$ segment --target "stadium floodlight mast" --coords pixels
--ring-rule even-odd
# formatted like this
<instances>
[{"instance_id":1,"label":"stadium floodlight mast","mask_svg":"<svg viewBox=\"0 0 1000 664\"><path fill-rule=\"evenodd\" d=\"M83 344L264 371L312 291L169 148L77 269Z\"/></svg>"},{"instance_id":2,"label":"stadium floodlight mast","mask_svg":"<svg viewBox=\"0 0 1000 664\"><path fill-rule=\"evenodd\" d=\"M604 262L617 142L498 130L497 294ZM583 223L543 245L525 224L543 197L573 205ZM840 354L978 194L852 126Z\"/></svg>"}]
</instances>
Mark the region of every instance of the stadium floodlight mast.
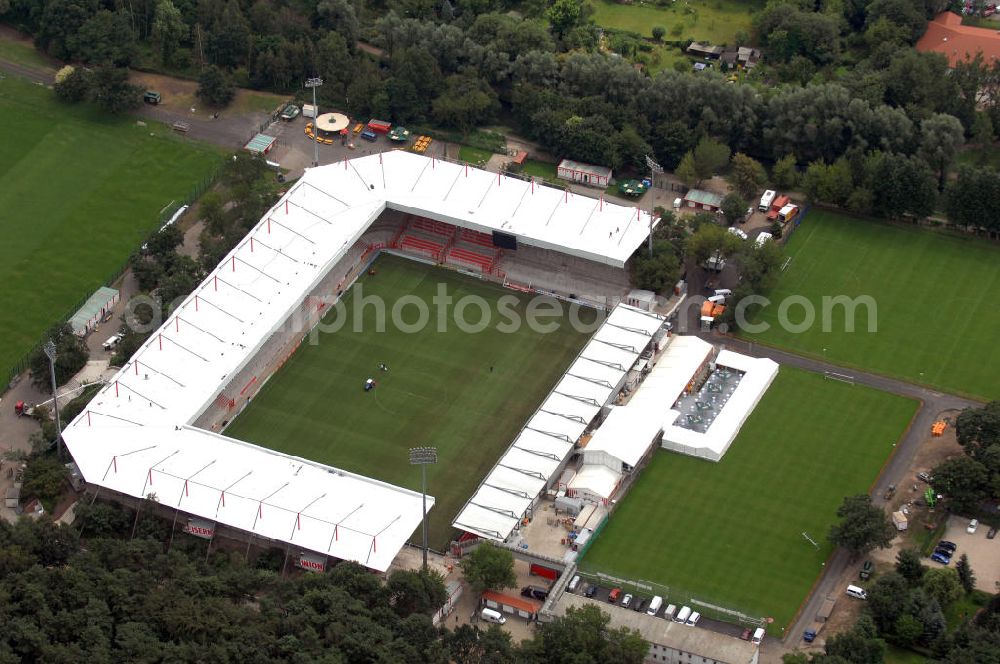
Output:
<instances>
[{"instance_id":1,"label":"stadium floodlight mast","mask_svg":"<svg viewBox=\"0 0 1000 664\"><path fill-rule=\"evenodd\" d=\"M323 79L319 77L313 77L306 80L305 87L312 89L313 97L314 127L314 154L313 167L319 166L319 131L317 123L319 114L316 98L316 88L323 85Z\"/></svg>"},{"instance_id":2,"label":"stadium floodlight mast","mask_svg":"<svg viewBox=\"0 0 1000 664\"><path fill-rule=\"evenodd\" d=\"M62 459L62 448L61 425L57 399L57 389L55 373L55 362L58 355L56 345L53 340L49 339L43 346L43 351L49 360L50 368L50 375L53 399L53 405L55 418L57 429L57 458Z\"/></svg>"},{"instance_id":3,"label":"stadium floodlight mast","mask_svg":"<svg viewBox=\"0 0 1000 664\"><path fill-rule=\"evenodd\" d=\"M423 516L422 520L423 570L426 571L428 562L428 541L426 515L427 511L426 498L426 466L437 463L437 447L416 447L409 450L409 460L411 465L421 465L422 483Z\"/></svg>"},{"instance_id":4,"label":"stadium floodlight mast","mask_svg":"<svg viewBox=\"0 0 1000 664\"><path fill-rule=\"evenodd\" d=\"M664 168L650 156L646 154L645 159L647 165L650 169L651 175L650 182L652 193L650 204L650 212L649 229L648 246L650 258L653 254L653 213L655 202L655 177L656 173L662 173Z\"/></svg>"}]
</instances>

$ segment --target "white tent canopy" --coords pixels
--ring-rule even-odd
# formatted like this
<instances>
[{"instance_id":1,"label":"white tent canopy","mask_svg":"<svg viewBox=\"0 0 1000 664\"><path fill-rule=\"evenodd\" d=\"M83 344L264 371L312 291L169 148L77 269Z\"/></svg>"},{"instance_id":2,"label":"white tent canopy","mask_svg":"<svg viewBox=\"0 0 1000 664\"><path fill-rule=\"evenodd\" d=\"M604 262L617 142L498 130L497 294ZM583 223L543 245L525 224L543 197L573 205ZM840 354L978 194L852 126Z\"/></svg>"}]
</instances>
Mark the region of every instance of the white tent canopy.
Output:
<instances>
[{"instance_id":1,"label":"white tent canopy","mask_svg":"<svg viewBox=\"0 0 1000 664\"><path fill-rule=\"evenodd\" d=\"M616 307L573 362L563 377L511 444L507 451L459 513L452 524L457 528L496 541L502 541L507 538L541 493L555 478L588 425L616 394L629 371L664 321L662 317L622 304ZM513 482L504 486L509 492L501 496L493 489L503 482Z\"/></svg>"},{"instance_id":2,"label":"white tent canopy","mask_svg":"<svg viewBox=\"0 0 1000 664\"><path fill-rule=\"evenodd\" d=\"M622 477L621 473L615 471L604 465L584 465L568 484L571 495L581 497L595 504L606 503L614 494Z\"/></svg>"},{"instance_id":3,"label":"white tent canopy","mask_svg":"<svg viewBox=\"0 0 1000 664\"><path fill-rule=\"evenodd\" d=\"M623 472L623 464L635 468L652 446L655 439L663 429L663 414L652 409L632 407L613 407L611 412L595 433L584 449L584 463L603 465L617 472Z\"/></svg>"}]
</instances>

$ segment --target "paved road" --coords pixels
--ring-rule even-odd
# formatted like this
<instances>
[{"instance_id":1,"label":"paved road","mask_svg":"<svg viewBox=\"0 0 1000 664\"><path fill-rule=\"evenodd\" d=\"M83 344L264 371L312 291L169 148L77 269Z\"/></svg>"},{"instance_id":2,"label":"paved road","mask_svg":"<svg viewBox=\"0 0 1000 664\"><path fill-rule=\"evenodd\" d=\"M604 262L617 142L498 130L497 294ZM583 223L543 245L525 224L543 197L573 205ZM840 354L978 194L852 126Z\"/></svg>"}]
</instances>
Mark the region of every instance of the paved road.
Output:
<instances>
[{"instance_id":1,"label":"paved road","mask_svg":"<svg viewBox=\"0 0 1000 664\"><path fill-rule=\"evenodd\" d=\"M783 365L823 374L833 373L851 378L854 383L918 400L920 405L909 427L897 444L895 451L872 488L873 503L884 506L883 493L890 484L900 486L911 480L906 475L921 444L928 438L931 424L945 411L981 406L978 402L885 376L848 369L816 359L801 356L755 343L713 333L698 333L701 338L751 356L769 358ZM785 636L785 646L800 645L802 632L810 624L827 594L839 595L843 593L842 580L849 566L855 565L846 550L837 548L827 563L824 572L797 618Z\"/></svg>"}]
</instances>

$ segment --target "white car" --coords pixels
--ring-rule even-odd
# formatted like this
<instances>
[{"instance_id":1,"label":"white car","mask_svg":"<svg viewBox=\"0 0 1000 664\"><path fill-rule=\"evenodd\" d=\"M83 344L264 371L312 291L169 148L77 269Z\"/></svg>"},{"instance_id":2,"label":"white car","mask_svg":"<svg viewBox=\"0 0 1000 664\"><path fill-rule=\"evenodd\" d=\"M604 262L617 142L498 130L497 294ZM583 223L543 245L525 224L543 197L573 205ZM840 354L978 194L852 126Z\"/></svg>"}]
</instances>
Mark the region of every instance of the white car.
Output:
<instances>
[{"instance_id":1,"label":"white car","mask_svg":"<svg viewBox=\"0 0 1000 664\"><path fill-rule=\"evenodd\" d=\"M967 534L974 534L978 527L979 523L977 519L972 519L969 523L967 530Z\"/></svg>"},{"instance_id":2,"label":"white car","mask_svg":"<svg viewBox=\"0 0 1000 664\"><path fill-rule=\"evenodd\" d=\"M123 333L116 333L106 340L102 345L103 349L109 352L113 350L124 337Z\"/></svg>"}]
</instances>

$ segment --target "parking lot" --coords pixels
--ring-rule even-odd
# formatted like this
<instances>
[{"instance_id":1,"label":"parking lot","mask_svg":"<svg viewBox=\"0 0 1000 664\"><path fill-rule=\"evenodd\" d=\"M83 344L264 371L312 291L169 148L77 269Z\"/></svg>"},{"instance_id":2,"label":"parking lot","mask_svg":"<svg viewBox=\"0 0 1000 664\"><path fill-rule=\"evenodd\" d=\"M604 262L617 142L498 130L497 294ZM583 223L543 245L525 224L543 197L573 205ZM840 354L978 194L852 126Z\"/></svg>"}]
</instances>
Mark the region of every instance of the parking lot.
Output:
<instances>
[{"instance_id":1,"label":"parking lot","mask_svg":"<svg viewBox=\"0 0 1000 664\"><path fill-rule=\"evenodd\" d=\"M993 539L988 539L987 534L990 528L988 524L980 523L975 533L969 534L966 530L970 520L963 517L953 516L949 518L946 531L942 539L950 541L958 546L949 566L954 566L958 559L963 553L967 555L976 579L976 588L992 594L1000 591L1000 535ZM936 562L926 561L930 566L939 566Z\"/></svg>"},{"instance_id":2,"label":"parking lot","mask_svg":"<svg viewBox=\"0 0 1000 664\"><path fill-rule=\"evenodd\" d=\"M616 603L608 603L609 596L613 587L597 584L593 584L595 588L592 599L608 604L607 611L640 611L645 611L652 597L648 594L634 594L628 608L622 608L621 603L627 591L623 589ZM746 627L737 624L721 621L702 616L697 624L697 628L707 629L717 633L737 638L742 635ZM671 604L669 597L664 597L662 604L655 616L662 618ZM581 581L574 594L584 595L591 584L581 577ZM675 602L676 614L681 611L682 605ZM691 606L692 610L699 610L698 606Z\"/></svg>"}]
</instances>

